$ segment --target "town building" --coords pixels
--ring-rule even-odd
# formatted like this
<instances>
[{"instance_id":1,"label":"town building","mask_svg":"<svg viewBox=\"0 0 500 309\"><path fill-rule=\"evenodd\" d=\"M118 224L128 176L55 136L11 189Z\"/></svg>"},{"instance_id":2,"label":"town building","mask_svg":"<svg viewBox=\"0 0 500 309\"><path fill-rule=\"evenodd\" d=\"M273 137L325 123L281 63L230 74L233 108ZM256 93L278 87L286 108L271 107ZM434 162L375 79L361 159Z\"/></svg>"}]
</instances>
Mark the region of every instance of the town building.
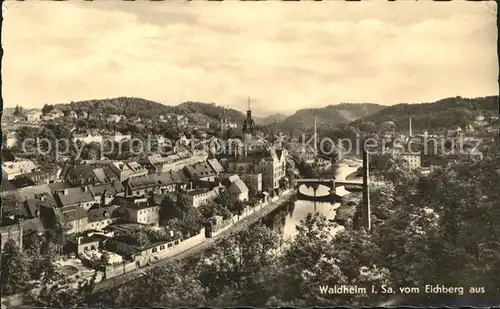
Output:
<instances>
[{"instance_id":1,"label":"town building","mask_svg":"<svg viewBox=\"0 0 500 309\"><path fill-rule=\"evenodd\" d=\"M205 130L210 128L210 123L208 122L198 122L196 123L191 124L191 125L192 128L198 130Z\"/></svg>"},{"instance_id":2,"label":"town building","mask_svg":"<svg viewBox=\"0 0 500 309\"><path fill-rule=\"evenodd\" d=\"M88 222L87 211L83 207L77 206L73 204L73 205L62 207L53 207L42 205L40 207L40 217L44 219L45 224L53 229L58 223L62 224L65 234L71 234L86 231Z\"/></svg>"},{"instance_id":3,"label":"town building","mask_svg":"<svg viewBox=\"0 0 500 309\"><path fill-rule=\"evenodd\" d=\"M262 193L262 174L260 173L242 173L244 174L239 174L240 179L246 184L249 190L249 195L252 196L257 196L261 191Z\"/></svg>"},{"instance_id":4,"label":"town building","mask_svg":"<svg viewBox=\"0 0 500 309\"><path fill-rule=\"evenodd\" d=\"M70 241L69 245L66 248L67 252L72 252L78 255L79 254L83 254L89 251L96 250L99 248L100 244L100 238L99 238L95 236L80 236L74 241Z\"/></svg>"},{"instance_id":5,"label":"town building","mask_svg":"<svg viewBox=\"0 0 500 309\"><path fill-rule=\"evenodd\" d=\"M159 154L151 154L153 155L146 156L146 157L139 160L139 163L145 167L150 173L158 173L163 171L163 166L169 163L169 159L166 157Z\"/></svg>"},{"instance_id":6,"label":"town building","mask_svg":"<svg viewBox=\"0 0 500 309\"><path fill-rule=\"evenodd\" d=\"M74 186L80 186L85 185L96 184L109 183L115 181L119 181L118 176L107 166L100 167L96 168L90 165L81 164L68 168L64 177L67 182Z\"/></svg>"},{"instance_id":7,"label":"town building","mask_svg":"<svg viewBox=\"0 0 500 309\"><path fill-rule=\"evenodd\" d=\"M37 169L36 165L31 160L25 159L20 159L14 161L6 162L2 163L2 170L5 175L6 175L8 180L11 180L18 176L30 173L36 171Z\"/></svg>"},{"instance_id":8,"label":"town building","mask_svg":"<svg viewBox=\"0 0 500 309\"><path fill-rule=\"evenodd\" d=\"M157 184L156 189L157 193L164 194L170 192L175 192L175 191L183 189L181 185L186 184L190 181L184 174L183 172L179 171L164 172L166 173L155 174L151 175L151 176Z\"/></svg>"},{"instance_id":9,"label":"town building","mask_svg":"<svg viewBox=\"0 0 500 309\"><path fill-rule=\"evenodd\" d=\"M25 120L29 122L36 122L40 120L42 115L41 111L37 110L30 110L25 113Z\"/></svg>"},{"instance_id":10,"label":"town building","mask_svg":"<svg viewBox=\"0 0 500 309\"><path fill-rule=\"evenodd\" d=\"M249 190L247 186L238 175L233 175L229 177L228 177L222 181L222 183L227 189L229 194L237 199L237 200L245 202L249 200Z\"/></svg>"},{"instance_id":11,"label":"town building","mask_svg":"<svg viewBox=\"0 0 500 309\"><path fill-rule=\"evenodd\" d=\"M183 128L188 126L189 122L188 118L184 115L175 115L175 119L177 127L179 128Z\"/></svg>"},{"instance_id":12,"label":"town building","mask_svg":"<svg viewBox=\"0 0 500 309\"><path fill-rule=\"evenodd\" d=\"M421 154L416 154L404 153L399 156L402 158L402 159L407 161L409 165L410 169L416 169L421 168Z\"/></svg>"},{"instance_id":13,"label":"town building","mask_svg":"<svg viewBox=\"0 0 500 309\"><path fill-rule=\"evenodd\" d=\"M189 190L185 193L181 193L181 196L187 201L188 205L196 208L202 205L207 203L208 201L213 200L218 196L219 191L219 187L216 187L212 189L204 188Z\"/></svg>"},{"instance_id":14,"label":"town building","mask_svg":"<svg viewBox=\"0 0 500 309\"><path fill-rule=\"evenodd\" d=\"M123 118L119 115L113 114L106 116L106 121L108 122L112 122L116 123L121 122L119 121Z\"/></svg>"},{"instance_id":15,"label":"town building","mask_svg":"<svg viewBox=\"0 0 500 309\"><path fill-rule=\"evenodd\" d=\"M111 224L115 223L121 219L122 219L121 207L118 205L111 205L109 206L92 208L87 211L88 217L87 230L95 230L99 231L103 229Z\"/></svg>"},{"instance_id":16,"label":"town building","mask_svg":"<svg viewBox=\"0 0 500 309\"><path fill-rule=\"evenodd\" d=\"M7 148L11 148L15 146L17 142L16 132L9 132L8 134L7 132L6 138L5 145Z\"/></svg>"},{"instance_id":17,"label":"town building","mask_svg":"<svg viewBox=\"0 0 500 309\"><path fill-rule=\"evenodd\" d=\"M124 196L125 192L124 186L118 181L113 181L115 182L92 185L88 185L88 189L92 195L96 203L104 205L109 205L117 195Z\"/></svg>"},{"instance_id":18,"label":"town building","mask_svg":"<svg viewBox=\"0 0 500 309\"><path fill-rule=\"evenodd\" d=\"M89 114L88 113L84 111L79 111L81 112L77 113L79 118L82 119L87 119L89 118Z\"/></svg>"},{"instance_id":19,"label":"town building","mask_svg":"<svg viewBox=\"0 0 500 309\"><path fill-rule=\"evenodd\" d=\"M243 135L243 139L244 155L247 156L248 154L249 149L253 134L255 133L255 123L253 119L252 118L252 113L250 103L250 97L248 100L248 106L246 118L243 123L242 127Z\"/></svg>"},{"instance_id":20,"label":"town building","mask_svg":"<svg viewBox=\"0 0 500 309\"><path fill-rule=\"evenodd\" d=\"M56 173L51 173L43 171L33 171L33 172L22 175L22 177L26 179L26 180L29 184L37 186L38 185L47 184L52 183L60 181L59 180Z\"/></svg>"},{"instance_id":21,"label":"town building","mask_svg":"<svg viewBox=\"0 0 500 309\"><path fill-rule=\"evenodd\" d=\"M74 133L73 138L75 141L79 140L83 143L85 144L96 143L102 143L103 139L102 135L98 134L96 134L94 135L89 132L80 134L75 134Z\"/></svg>"},{"instance_id":22,"label":"town building","mask_svg":"<svg viewBox=\"0 0 500 309\"><path fill-rule=\"evenodd\" d=\"M126 208L128 216L128 220L141 224L155 226L159 226L159 220L160 206L150 202L149 198L141 198L137 199L128 199L124 206Z\"/></svg>"},{"instance_id":23,"label":"town building","mask_svg":"<svg viewBox=\"0 0 500 309\"><path fill-rule=\"evenodd\" d=\"M157 181L153 175L148 175L144 176L129 178L124 181L125 191L125 197L145 197L155 193L157 186Z\"/></svg>"},{"instance_id":24,"label":"town building","mask_svg":"<svg viewBox=\"0 0 500 309\"><path fill-rule=\"evenodd\" d=\"M250 156L234 159L228 159L227 164L227 173L244 174L252 173L250 174L261 173L262 175L262 186L264 191L270 191L279 188L280 180L286 177L286 160L288 153L285 149L276 149L275 147L271 147L265 152L259 154L255 153Z\"/></svg>"},{"instance_id":25,"label":"town building","mask_svg":"<svg viewBox=\"0 0 500 309\"><path fill-rule=\"evenodd\" d=\"M131 134L122 134L121 132L117 131L110 134L104 135L103 134L102 139L105 141L120 142L128 140L132 139L131 138Z\"/></svg>"},{"instance_id":26,"label":"town building","mask_svg":"<svg viewBox=\"0 0 500 309\"><path fill-rule=\"evenodd\" d=\"M118 177L118 181L122 182L129 178L133 177L137 177L144 176L148 174L148 170L137 162L125 162L120 161L111 163L109 167Z\"/></svg>"},{"instance_id":27,"label":"town building","mask_svg":"<svg viewBox=\"0 0 500 309\"><path fill-rule=\"evenodd\" d=\"M207 162L201 162L194 164L185 166L183 170L188 177L192 180L209 181L214 181L216 176L216 174L209 163Z\"/></svg>"},{"instance_id":28,"label":"town building","mask_svg":"<svg viewBox=\"0 0 500 309\"><path fill-rule=\"evenodd\" d=\"M95 199L89 189L89 186L84 186L82 187L68 188L61 191L55 193L56 202L58 203L59 207L75 206L79 206L86 210L96 203Z\"/></svg>"},{"instance_id":29,"label":"town building","mask_svg":"<svg viewBox=\"0 0 500 309\"><path fill-rule=\"evenodd\" d=\"M212 169L215 174L215 177L219 177L220 173L224 173L224 169L218 160L214 158L210 158L205 161L208 163L208 164Z\"/></svg>"},{"instance_id":30,"label":"town building","mask_svg":"<svg viewBox=\"0 0 500 309\"><path fill-rule=\"evenodd\" d=\"M76 119L78 118L78 114L74 111L69 111L68 116L70 118Z\"/></svg>"}]
</instances>

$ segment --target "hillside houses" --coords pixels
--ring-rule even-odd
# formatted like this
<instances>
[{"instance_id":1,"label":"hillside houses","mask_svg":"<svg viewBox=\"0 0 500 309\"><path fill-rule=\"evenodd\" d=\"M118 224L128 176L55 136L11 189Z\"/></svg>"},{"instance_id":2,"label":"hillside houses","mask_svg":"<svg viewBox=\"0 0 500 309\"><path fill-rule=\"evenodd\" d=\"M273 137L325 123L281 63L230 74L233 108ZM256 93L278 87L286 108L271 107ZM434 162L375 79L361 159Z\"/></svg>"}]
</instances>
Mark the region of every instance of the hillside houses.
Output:
<instances>
[{"instance_id":1,"label":"hillside houses","mask_svg":"<svg viewBox=\"0 0 500 309\"><path fill-rule=\"evenodd\" d=\"M114 132L102 135L102 139L103 141L120 142L124 141L129 140L132 138L131 134L121 134L123 133L116 131L118 132Z\"/></svg>"},{"instance_id":2,"label":"hillside houses","mask_svg":"<svg viewBox=\"0 0 500 309\"><path fill-rule=\"evenodd\" d=\"M36 122L40 121L42 116L42 112L38 110L31 110L26 112L25 113L25 120L28 122Z\"/></svg>"},{"instance_id":3,"label":"hillside houses","mask_svg":"<svg viewBox=\"0 0 500 309\"><path fill-rule=\"evenodd\" d=\"M87 132L85 133L75 134L74 133L73 138L75 141L79 141L78 140L85 144L96 143L102 143L103 139L103 136L97 132Z\"/></svg>"}]
</instances>

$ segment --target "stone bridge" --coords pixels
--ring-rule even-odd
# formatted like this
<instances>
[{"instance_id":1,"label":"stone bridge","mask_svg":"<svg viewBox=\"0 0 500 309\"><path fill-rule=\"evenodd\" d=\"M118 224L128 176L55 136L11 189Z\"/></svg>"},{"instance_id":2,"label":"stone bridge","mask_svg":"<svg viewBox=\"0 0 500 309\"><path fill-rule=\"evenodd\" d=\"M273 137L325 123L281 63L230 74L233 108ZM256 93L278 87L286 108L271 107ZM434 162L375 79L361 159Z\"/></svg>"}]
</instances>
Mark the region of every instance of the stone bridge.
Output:
<instances>
[{"instance_id":1,"label":"stone bridge","mask_svg":"<svg viewBox=\"0 0 500 309\"><path fill-rule=\"evenodd\" d=\"M345 180L337 181L333 178L327 179L318 178L320 179L297 179L295 180L295 184L296 186L305 185L309 187L317 188L318 185L323 185L328 187L335 192L335 188L341 186L358 186L362 188L363 184L362 180Z\"/></svg>"}]
</instances>

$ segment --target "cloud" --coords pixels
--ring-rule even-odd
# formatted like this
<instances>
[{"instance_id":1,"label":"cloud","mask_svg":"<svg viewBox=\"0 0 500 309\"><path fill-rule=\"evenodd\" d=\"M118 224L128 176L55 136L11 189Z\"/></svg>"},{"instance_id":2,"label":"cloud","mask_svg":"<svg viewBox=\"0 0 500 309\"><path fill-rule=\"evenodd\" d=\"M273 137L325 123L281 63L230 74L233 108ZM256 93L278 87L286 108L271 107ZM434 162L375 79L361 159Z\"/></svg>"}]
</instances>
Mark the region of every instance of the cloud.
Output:
<instances>
[{"instance_id":1,"label":"cloud","mask_svg":"<svg viewBox=\"0 0 500 309\"><path fill-rule=\"evenodd\" d=\"M335 1L291 3L275 2L258 3L244 2L138 2L99 1L95 2L24 2L4 13L3 38L3 97L6 106L21 105L40 108L43 104L120 96L137 96L172 105L185 100L209 101L242 109L246 108L246 96L255 98L254 108L260 113L291 112L297 109L346 102L373 102L383 104L430 101L450 96L474 97L498 93L495 14L496 8L478 2L352 3Z\"/></svg>"}]
</instances>

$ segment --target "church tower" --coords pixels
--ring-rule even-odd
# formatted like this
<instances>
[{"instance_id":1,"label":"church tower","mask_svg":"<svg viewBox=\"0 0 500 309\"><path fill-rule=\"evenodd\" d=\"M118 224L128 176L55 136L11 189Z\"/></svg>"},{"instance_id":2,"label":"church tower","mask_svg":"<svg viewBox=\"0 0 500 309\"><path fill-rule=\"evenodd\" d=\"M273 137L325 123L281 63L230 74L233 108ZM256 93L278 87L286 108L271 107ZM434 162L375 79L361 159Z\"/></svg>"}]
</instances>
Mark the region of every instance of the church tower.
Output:
<instances>
[{"instance_id":1,"label":"church tower","mask_svg":"<svg viewBox=\"0 0 500 309\"><path fill-rule=\"evenodd\" d=\"M226 109L226 107L223 107L223 115L221 121L221 139L226 140L226 135L225 137L227 126Z\"/></svg>"},{"instance_id":2,"label":"church tower","mask_svg":"<svg viewBox=\"0 0 500 309\"><path fill-rule=\"evenodd\" d=\"M246 118L243 123L242 129L243 133L244 153L245 156L249 155L248 154L248 148L250 147L250 143L255 130L255 123L253 119L252 118L252 114L250 102L250 98L248 98L248 106Z\"/></svg>"}]
</instances>

